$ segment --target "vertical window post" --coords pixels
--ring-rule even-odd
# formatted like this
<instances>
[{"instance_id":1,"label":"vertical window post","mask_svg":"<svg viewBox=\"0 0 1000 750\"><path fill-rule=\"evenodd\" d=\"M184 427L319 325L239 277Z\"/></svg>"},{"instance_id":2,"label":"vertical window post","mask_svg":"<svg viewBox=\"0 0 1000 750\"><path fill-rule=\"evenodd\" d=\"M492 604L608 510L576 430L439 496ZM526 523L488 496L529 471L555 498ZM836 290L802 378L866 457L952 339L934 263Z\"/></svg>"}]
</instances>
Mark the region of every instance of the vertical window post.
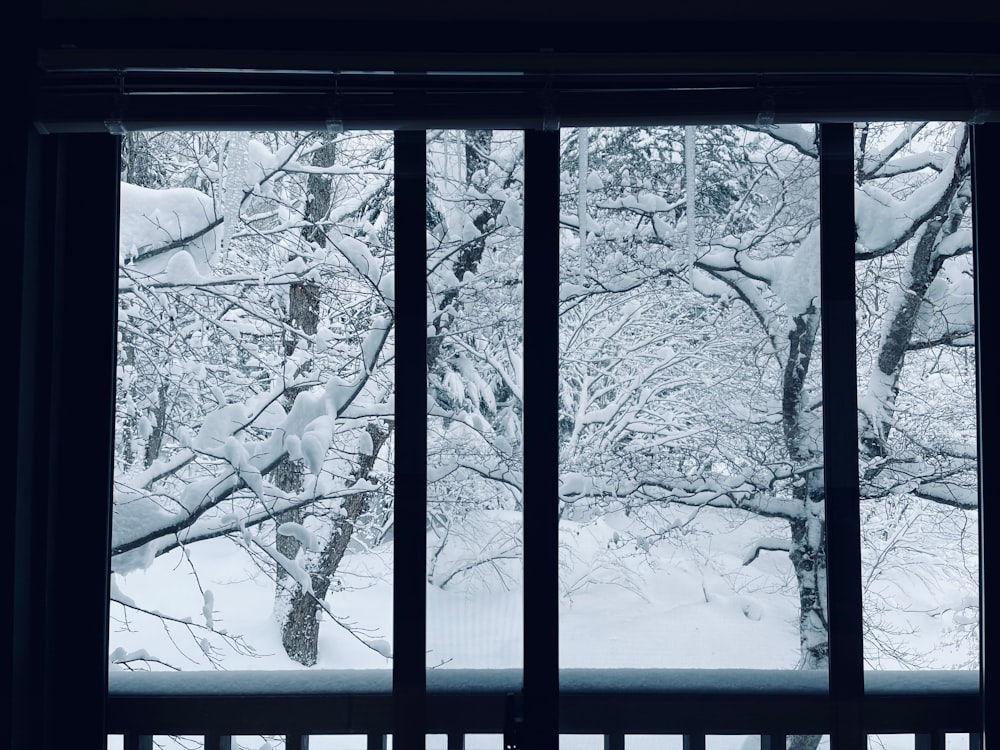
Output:
<instances>
[{"instance_id":1,"label":"vertical window post","mask_svg":"<svg viewBox=\"0 0 1000 750\"><path fill-rule=\"evenodd\" d=\"M396 131L394 145L395 183L395 420L394 576L393 585L393 678L394 748L414 750L425 746L426 541L426 487L427 483L426 418L426 276L426 135L424 131Z\"/></svg>"},{"instance_id":2,"label":"vertical window post","mask_svg":"<svg viewBox=\"0 0 1000 750\"><path fill-rule=\"evenodd\" d=\"M559 130L529 130L525 132L524 331L524 489L523 499L524 543L524 747L534 750L558 747L559 644L558 637L558 399L559 331L558 325L559 251L558 217L559 201Z\"/></svg>"},{"instance_id":3,"label":"vertical window post","mask_svg":"<svg viewBox=\"0 0 1000 750\"><path fill-rule=\"evenodd\" d=\"M821 310L824 464L826 513L829 629L829 689L833 713L831 741L834 750L859 750L864 746L860 710L864 694L858 458L856 362L856 312L854 255L855 235L853 162L853 123L820 124Z\"/></svg>"}]
</instances>

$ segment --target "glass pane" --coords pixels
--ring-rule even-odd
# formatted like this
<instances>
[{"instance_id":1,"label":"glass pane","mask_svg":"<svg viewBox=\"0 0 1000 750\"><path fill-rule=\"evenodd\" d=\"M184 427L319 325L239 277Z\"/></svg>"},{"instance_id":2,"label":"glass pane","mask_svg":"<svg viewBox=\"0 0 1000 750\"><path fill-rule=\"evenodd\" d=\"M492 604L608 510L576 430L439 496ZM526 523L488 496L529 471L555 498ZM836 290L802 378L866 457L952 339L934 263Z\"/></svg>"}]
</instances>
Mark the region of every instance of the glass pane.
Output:
<instances>
[{"instance_id":1,"label":"glass pane","mask_svg":"<svg viewBox=\"0 0 1000 750\"><path fill-rule=\"evenodd\" d=\"M155 735L152 737L153 747L157 750L204 750L204 738L200 735Z\"/></svg>"},{"instance_id":2,"label":"glass pane","mask_svg":"<svg viewBox=\"0 0 1000 750\"><path fill-rule=\"evenodd\" d=\"M914 734L873 734L868 736L868 746L869 750L913 750L915 746Z\"/></svg>"},{"instance_id":3,"label":"glass pane","mask_svg":"<svg viewBox=\"0 0 1000 750\"><path fill-rule=\"evenodd\" d=\"M813 126L786 126L761 131L738 127L594 128L562 131L560 338L561 667L628 667L827 668L819 335L818 168Z\"/></svg>"},{"instance_id":4,"label":"glass pane","mask_svg":"<svg viewBox=\"0 0 1000 750\"><path fill-rule=\"evenodd\" d=\"M427 224L428 385L427 666L459 668L520 668L522 663L522 389L522 207L523 133L483 130L431 132L427 147L428 183Z\"/></svg>"},{"instance_id":5,"label":"glass pane","mask_svg":"<svg viewBox=\"0 0 1000 750\"><path fill-rule=\"evenodd\" d=\"M285 741L282 736L264 735L248 735L246 736L235 736L231 737L233 750L284 750L285 746Z\"/></svg>"},{"instance_id":6,"label":"glass pane","mask_svg":"<svg viewBox=\"0 0 1000 750\"><path fill-rule=\"evenodd\" d=\"M873 123L856 125L856 172L858 359L862 552L866 667L873 669L928 668L978 669L979 656L978 493L971 201L971 168L968 150L969 126L952 123Z\"/></svg>"},{"instance_id":7,"label":"glass pane","mask_svg":"<svg viewBox=\"0 0 1000 750\"><path fill-rule=\"evenodd\" d=\"M391 645L392 409L392 138L388 133L169 132L128 134L124 140L121 204L110 665L116 669L279 669L303 666L388 668Z\"/></svg>"},{"instance_id":8,"label":"glass pane","mask_svg":"<svg viewBox=\"0 0 1000 750\"><path fill-rule=\"evenodd\" d=\"M946 750L971 750L970 742L971 738L970 734L966 733L946 733L945 738L945 746Z\"/></svg>"}]
</instances>

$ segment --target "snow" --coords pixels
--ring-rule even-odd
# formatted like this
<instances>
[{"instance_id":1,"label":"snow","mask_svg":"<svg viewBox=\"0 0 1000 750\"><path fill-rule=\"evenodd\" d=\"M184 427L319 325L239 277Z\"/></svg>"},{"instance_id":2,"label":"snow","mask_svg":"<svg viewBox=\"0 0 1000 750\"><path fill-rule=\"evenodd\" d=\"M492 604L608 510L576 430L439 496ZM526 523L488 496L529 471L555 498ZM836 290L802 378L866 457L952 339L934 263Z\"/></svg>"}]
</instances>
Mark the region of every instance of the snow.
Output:
<instances>
[{"instance_id":1,"label":"snow","mask_svg":"<svg viewBox=\"0 0 1000 750\"><path fill-rule=\"evenodd\" d=\"M214 455L220 455L220 451L227 447L231 437L246 424L248 416L246 406L242 404L229 404L207 414L204 419L198 433L191 443L192 447L196 450Z\"/></svg>"},{"instance_id":2,"label":"snow","mask_svg":"<svg viewBox=\"0 0 1000 750\"><path fill-rule=\"evenodd\" d=\"M318 669L305 671L274 671L240 670L171 673L167 672L112 672L109 676L109 691L116 695L239 695L391 694L392 677L391 670L331 670Z\"/></svg>"},{"instance_id":3,"label":"snow","mask_svg":"<svg viewBox=\"0 0 1000 750\"><path fill-rule=\"evenodd\" d=\"M301 445L301 441L298 435L292 434L287 434L284 439L284 450L288 453L290 460L301 460L303 456Z\"/></svg>"},{"instance_id":4,"label":"snow","mask_svg":"<svg viewBox=\"0 0 1000 750\"><path fill-rule=\"evenodd\" d=\"M209 589L204 590L204 605L202 609L202 613L204 618L206 627L213 628L214 618L214 593Z\"/></svg>"},{"instance_id":5,"label":"snow","mask_svg":"<svg viewBox=\"0 0 1000 750\"><path fill-rule=\"evenodd\" d=\"M251 539L258 547L262 551L276 562L292 579L296 581L303 590L309 593L313 593L312 579L308 572L295 560L293 560L284 555L273 546L262 542L257 536L252 536Z\"/></svg>"},{"instance_id":6,"label":"snow","mask_svg":"<svg viewBox=\"0 0 1000 750\"><path fill-rule=\"evenodd\" d=\"M114 695L233 695L391 695L391 670L354 670L312 669L292 671L267 671L245 670L190 672L113 671L109 675L109 692ZM824 695L828 688L828 676L824 671L729 669L561 669L560 690L567 693L607 692L630 693L731 695L759 693L794 695ZM887 671L865 672L865 690L868 695L903 694L914 695L955 694L976 696L979 692L979 676L976 672L943 670L933 672ZM522 690L521 669L440 669L427 671L427 689L429 693L476 692L508 693ZM125 657L124 650L112 656Z\"/></svg>"},{"instance_id":7,"label":"snow","mask_svg":"<svg viewBox=\"0 0 1000 750\"><path fill-rule=\"evenodd\" d=\"M359 454L369 456L373 455L374 451L374 446L371 435L368 431L363 431L359 434L358 445L358 450Z\"/></svg>"},{"instance_id":8,"label":"snow","mask_svg":"<svg viewBox=\"0 0 1000 750\"><path fill-rule=\"evenodd\" d=\"M238 440L233 436L226 437L223 449L223 453L227 461L236 469L240 469L249 464L249 455L243 443Z\"/></svg>"},{"instance_id":9,"label":"snow","mask_svg":"<svg viewBox=\"0 0 1000 750\"><path fill-rule=\"evenodd\" d=\"M819 229L817 228L802 241L791 258L777 258L770 261L775 267L771 287L784 304L788 315L792 317L803 316L812 305L818 312L820 299L820 252Z\"/></svg>"},{"instance_id":10,"label":"snow","mask_svg":"<svg viewBox=\"0 0 1000 750\"><path fill-rule=\"evenodd\" d=\"M184 250L179 250L169 258L160 280L169 284L184 285L195 285L205 282L205 278L199 271L192 255Z\"/></svg>"},{"instance_id":11,"label":"snow","mask_svg":"<svg viewBox=\"0 0 1000 750\"><path fill-rule=\"evenodd\" d=\"M302 524L294 522L284 522L278 526L276 531L280 535L292 537L298 541L306 551L319 551L320 547L314 534L304 527Z\"/></svg>"},{"instance_id":12,"label":"snow","mask_svg":"<svg viewBox=\"0 0 1000 750\"><path fill-rule=\"evenodd\" d=\"M327 413L336 415L340 413L354 395L356 389L354 381L349 381L338 376L332 376L327 382L325 390Z\"/></svg>"},{"instance_id":13,"label":"snow","mask_svg":"<svg viewBox=\"0 0 1000 750\"><path fill-rule=\"evenodd\" d=\"M381 261L373 257L368 247L361 241L352 237L342 237L336 244L336 248L354 267L361 275L378 282L382 275Z\"/></svg>"},{"instance_id":14,"label":"snow","mask_svg":"<svg viewBox=\"0 0 1000 750\"><path fill-rule=\"evenodd\" d=\"M510 198L505 201L501 211L496 221L497 226L508 226L523 230L523 208L519 196Z\"/></svg>"},{"instance_id":15,"label":"snow","mask_svg":"<svg viewBox=\"0 0 1000 750\"><path fill-rule=\"evenodd\" d=\"M915 218L926 215L939 200L949 185L954 173L954 168L951 164L934 178L916 189L903 200L899 200L887 191L868 181L855 191L855 213L858 245L862 251L875 251L893 246L913 226Z\"/></svg>"},{"instance_id":16,"label":"snow","mask_svg":"<svg viewBox=\"0 0 1000 750\"><path fill-rule=\"evenodd\" d=\"M318 417L308 424L301 438L301 451L308 470L314 475L319 475L322 468L333 437L334 426L330 417L324 415Z\"/></svg>"},{"instance_id":17,"label":"snow","mask_svg":"<svg viewBox=\"0 0 1000 750\"><path fill-rule=\"evenodd\" d=\"M800 695L805 694L821 695L827 692L828 676L824 671L744 669L562 669L560 673L560 690L571 693L604 692L654 693L670 695L683 694L741 694L763 692L774 694Z\"/></svg>"},{"instance_id":18,"label":"snow","mask_svg":"<svg viewBox=\"0 0 1000 750\"><path fill-rule=\"evenodd\" d=\"M164 272L170 260L180 249L164 252L157 252L162 248L185 238L204 233L184 245L182 251L188 255L196 272L200 275L209 273L218 248L219 234L212 226L218 220L212 198L197 190L189 188L177 188L154 190L121 182L121 207L119 237L120 258L128 261L128 268L150 276Z\"/></svg>"},{"instance_id":19,"label":"snow","mask_svg":"<svg viewBox=\"0 0 1000 750\"><path fill-rule=\"evenodd\" d=\"M772 124L765 131L781 141L792 144L800 151L807 154L816 155L816 135L813 127L806 127L796 124Z\"/></svg>"}]
</instances>

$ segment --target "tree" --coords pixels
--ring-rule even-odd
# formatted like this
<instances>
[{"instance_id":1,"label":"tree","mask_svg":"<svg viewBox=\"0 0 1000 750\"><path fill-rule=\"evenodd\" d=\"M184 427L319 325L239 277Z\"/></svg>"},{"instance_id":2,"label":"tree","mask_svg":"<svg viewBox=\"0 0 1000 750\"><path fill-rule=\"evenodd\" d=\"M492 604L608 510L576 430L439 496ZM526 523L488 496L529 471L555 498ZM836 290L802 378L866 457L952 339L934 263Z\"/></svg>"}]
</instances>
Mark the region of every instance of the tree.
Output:
<instances>
[{"instance_id":1,"label":"tree","mask_svg":"<svg viewBox=\"0 0 1000 750\"><path fill-rule=\"evenodd\" d=\"M133 151L148 152L171 187L154 190L124 183L122 191L120 303L121 352L119 369L112 569L119 575L150 564L156 557L203 540L227 537L271 574L278 566L278 617L284 619L289 656L304 663L315 653L316 608L328 610L332 621L349 628L324 602L324 593L353 534L392 496L388 456L391 415L392 276L390 192L391 156L384 137L301 134L195 134L131 138ZM213 627L213 594L205 588L204 625L185 624L209 662L218 662L221 642L245 649L243 642ZM379 654L387 650L377 638L351 631ZM140 605L120 595L117 603L134 611ZM293 537L297 550L280 540Z\"/></svg>"},{"instance_id":2,"label":"tree","mask_svg":"<svg viewBox=\"0 0 1000 750\"><path fill-rule=\"evenodd\" d=\"M780 126L761 131L733 128L697 129L697 196L688 195L682 132L675 128L589 129L588 159L579 157L583 136L564 138L562 332L562 498L574 514L596 514L616 507L644 513L643 544L675 534L686 522L669 508L717 509L785 523L784 533L766 524L759 544L746 555L748 564L764 549L787 551L796 575L802 668L825 668L828 660L827 605L819 378L817 152L812 133L800 126ZM858 130L858 274L879 277L874 287L861 284L859 303L869 311L869 325L859 329L859 350L876 364L862 399L863 492L866 510L899 501L911 509L898 528L913 528L913 512L950 517L963 548L949 566L967 565L975 541L955 515L976 508L969 362L948 352L972 342L967 134L964 127L922 125ZM903 663L919 663L921 655L901 645L885 619L886 591L873 583L888 570L887 558L869 557L868 613L870 660L887 657L889 645ZM912 408L913 399L935 403L925 380L930 360L947 388L948 420ZM956 597L967 610L969 595Z\"/></svg>"},{"instance_id":3,"label":"tree","mask_svg":"<svg viewBox=\"0 0 1000 750\"><path fill-rule=\"evenodd\" d=\"M383 655L389 646L335 612L327 600L352 553L391 540L392 354L391 152L378 134L159 134L129 137L127 175L138 184L123 187L119 389L113 566L124 574L178 547L225 536L276 580L276 609L287 653L302 664L316 663L321 614ZM593 128L566 132L562 146L560 330L560 505L564 526L624 514L630 521L580 578L563 577L564 595L623 574L622 554L655 556L665 545L688 545L719 516L757 531L742 563L756 566L764 553L786 554L796 603L800 668L826 668L828 648L821 392L817 149L813 127ZM907 634L917 615L948 623L939 640L974 650L975 465L967 132L963 125L861 125L857 131L858 331L867 657L871 663L921 665L926 656ZM445 590L492 591L519 587L522 473L521 278L522 152L520 134L473 130L431 132L428 142L427 258L428 323L428 584ZM211 661L226 638L213 624L210 592L205 591L205 624L192 627ZM947 540L947 551L933 559L921 549L932 533ZM566 571L580 554L568 543L562 551ZM450 657L431 653L432 667ZM623 583L641 594L640 580Z\"/></svg>"},{"instance_id":4,"label":"tree","mask_svg":"<svg viewBox=\"0 0 1000 750\"><path fill-rule=\"evenodd\" d=\"M483 130L432 132L428 140L428 225L427 278L429 321L427 356L429 399L428 428L428 583L445 591L458 590L470 593L515 590L521 587L522 415L522 173L522 134ZM430 651L427 664L451 663L453 656ZM429 624L430 641L436 638L432 620Z\"/></svg>"}]
</instances>

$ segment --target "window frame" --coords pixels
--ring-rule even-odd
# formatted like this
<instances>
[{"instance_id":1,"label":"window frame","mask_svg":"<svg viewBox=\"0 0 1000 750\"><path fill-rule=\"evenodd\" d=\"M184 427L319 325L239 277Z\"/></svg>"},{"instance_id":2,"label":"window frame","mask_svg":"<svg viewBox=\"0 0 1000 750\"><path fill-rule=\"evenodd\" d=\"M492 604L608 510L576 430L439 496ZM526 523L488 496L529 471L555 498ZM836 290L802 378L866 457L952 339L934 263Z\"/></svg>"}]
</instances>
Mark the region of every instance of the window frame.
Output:
<instances>
[{"instance_id":1,"label":"window frame","mask_svg":"<svg viewBox=\"0 0 1000 750\"><path fill-rule=\"evenodd\" d=\"M198 126L204 96L147 97L137 113L123 105L121 71L99 75L98 94L72 100L85 84L82 72L62 70L41 85L36 124L53 135L27 134L24 246L20 300L18 458L13 585L14 680L24 681L13 702L13 739L38 736L26 719L35 700L53 717L71 703L95 718L84 734L103 737L107 689L106 653L88 653L76 675L56 673L57 665L79 661L77 647L65 639L64 618L75 617L79 641L106 644L113 387L116 275L114 254L100 264L80 251L81 237L91 246L114 245L117 229L118 139L100 131L155 124ZM817 75L796 105L777 113L767 107L789 92L781 75L763 79L715 77L706 93L688 96L690 78L670 76L643 83L660 94L655 112L646 105L652 93L616 97L614 91L585 107L574 97L598 84L597 80L539 74L519 77L510 95L520 103L514 120L525 128L526 176L525 209L525 284L555 289L558 283L558 125L605 123L602 108L634 120L701 122L771 117L821 122L821 211L824 248L853 242L853 119L907 118L917 112L985 121L983 100L969 106L967 89L953 80L921 111L915 91L887 106L876 100L899 83L892 75L858 93L858 79L847 75L826 86ZM860 587L859 533L855 409L823 411L827 475L845 479L834 487L855 512L830 515L845 523L829 528L830 597L851 604L844 625L831 625L830 704L834 747L860 747L866 702L861 662ZM440 124L510 126L487 100L503 87L483 76L477 100L464 97L471 119L446 114L463 107L463 97L439 89L469 84L469 76L394 78L386 95L401 101L390 117L397 123L397 249L408 249L413 264L423 260L424 129ZM556 504L525 515L526 612L538 626L525 630L523 747L552 747L559 730ZM425 627L423 588L423 505L396 508L400 528L412 523L415 534L396 534L397 583L394 619L406 617L407 628L396 628L397 653L413 657L395 660L393 701L400 746L422 746L426 694L423 646ZM975 122L972 139L977 283L977 352L989 351L994 342L984 285L996 262L979 250L999 243L1000 224L988 207L1000 203L1000 187L983 176L1000 170L1000 123ZM824 398L856 403L854 380L843 375L854 360L853 262L834 265L831 253L823 253ZM984 389L986 371L982 356L977 357L980 455L981 690L984 734L993 694L987 691L987 626L993 622L985 585L988 524L996 524L981 502L991 460L983 419L991 396ZM525 337L525 359L542 364L526 373L526 401L555 403L558 327L554 322ZM282 126L337 123L374 125L371 114L331 95L328 79L310 96L286 109ZM556 421L526 430L525 486L555 499L557 484ZM249 106L209 110L210 125L252 120L275 106L273 95L245 94ZM63 362L80 330L92 331L92 367L73 370ZM422 408L397 414L397 440L426 441ZM525 294L525 320L557 320L556 295L533 295ZM419 460L397 469L397 483L426 486L426 466ZM96 466L101 478L86 495L91 503L68 501L79 496L78 476L92 476ZM70 428L82 421L92 425L93 440L84 446L69 440ZM419 363L422 321L411 315L413 345L406 355ZM48 722L39 730L43 747L58 747L60 727ZM407 297L398 289L397 305L424 310L422 288ZM751 93L727 104L722 93L735 84ZM187 76L163 70L164 79L183 89ZM678 106L705 113L699 119L674 115ZM283 77L270 91L294 91L291 81ZM93 393L80 408L73 394ZM396 403L424 404L422 400L400 396ZM78 539L105 540L103 544L79 545ZM443 104L426 102L436 92Z\"/></svg>"}]
</instances>

